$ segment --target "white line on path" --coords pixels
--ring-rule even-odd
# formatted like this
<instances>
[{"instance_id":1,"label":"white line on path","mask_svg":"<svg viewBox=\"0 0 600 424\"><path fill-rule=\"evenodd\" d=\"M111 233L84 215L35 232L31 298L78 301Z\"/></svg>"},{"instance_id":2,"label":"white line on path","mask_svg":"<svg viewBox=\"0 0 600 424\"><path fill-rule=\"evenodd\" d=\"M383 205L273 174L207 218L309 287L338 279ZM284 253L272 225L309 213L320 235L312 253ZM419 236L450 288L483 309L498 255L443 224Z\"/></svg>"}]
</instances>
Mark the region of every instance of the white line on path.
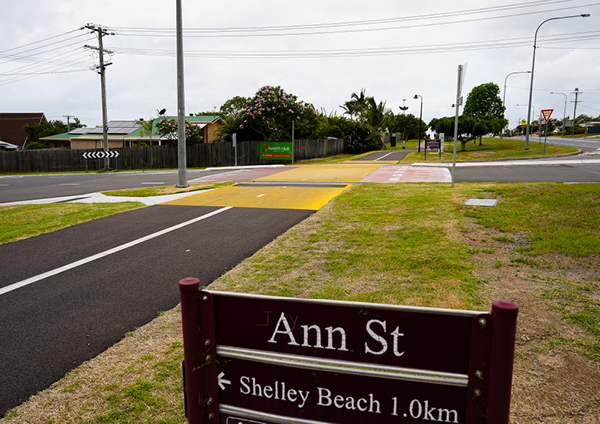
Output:
<instances>
[{"instance_id":1,"label":"white line on path","mask_svg":"<svg viewBox=\"0 0 600 424\"><path fill-rule=\"evenodd\" d=\"M391 154L393 153L391 152L390 152L386 154L385 155L374 160L375 161L381 160L382 159L390 155Z\"/></svg>"},{"instance_id":2,"label":"white line on path","mask_svg":"<svg viewBox=\"0 0 600 424\"><path fill-rule=\"evenodd\" d=\"M21 281L2 288L0 288L0 296L12 291L42 280L102 258L121 251L136 245L184 227L224 212L233 207L224 207L204 215L168 228L130 242L80 260L55 269Z\"/></svg>"}]
</instances>

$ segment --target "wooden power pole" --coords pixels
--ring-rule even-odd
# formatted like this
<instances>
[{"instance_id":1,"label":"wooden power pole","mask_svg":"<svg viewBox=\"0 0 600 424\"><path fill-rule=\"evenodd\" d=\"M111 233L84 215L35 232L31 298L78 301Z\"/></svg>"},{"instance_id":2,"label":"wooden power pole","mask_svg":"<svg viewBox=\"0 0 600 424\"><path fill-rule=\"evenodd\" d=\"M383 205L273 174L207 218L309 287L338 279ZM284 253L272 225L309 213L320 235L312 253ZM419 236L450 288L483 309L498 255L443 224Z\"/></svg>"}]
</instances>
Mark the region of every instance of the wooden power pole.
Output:
<instances>
[{"instance_id":1,"label":"wooden power pole","mask_svg":"<svg viewBox=\"0 0 600 424\"><path fill-rule=\"evenodd\" d=\"M109 161L108 152L109 148L108 141L108 120L107 115L106 92L105 70L107 66L111 65L113 63L104 63L104 53L111 53L113 52L104 50L103 43L103 36L111 35L106 28L89 24L84 27L97 34L99 47L97 48L87 45L84 47L99 51L99 66L97 68L101 78L102 113L103 127L103 148L106 153L105 158L105 168L109 168Z\"/></svg>"}]
</instances>

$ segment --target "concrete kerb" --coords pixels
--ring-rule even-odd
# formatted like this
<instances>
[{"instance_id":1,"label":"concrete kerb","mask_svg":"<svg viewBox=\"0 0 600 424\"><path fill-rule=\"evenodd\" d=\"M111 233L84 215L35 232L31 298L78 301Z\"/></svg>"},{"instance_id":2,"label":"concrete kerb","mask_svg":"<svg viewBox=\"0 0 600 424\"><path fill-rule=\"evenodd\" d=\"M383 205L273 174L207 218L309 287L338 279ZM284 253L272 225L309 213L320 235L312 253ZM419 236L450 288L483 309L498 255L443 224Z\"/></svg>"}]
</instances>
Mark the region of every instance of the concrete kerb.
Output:
<instances>
[{"instance_id":1,"label":"concrete kerb","mask_svg":"<svg viewBox=\"0 0 600 424\"><path fill-rule=\"evenodd\" d=\"M198 191L192 191L188 192L157 196L141 197L108 196L98 192L79 195L31 200L6 203L1 203L0 206L23 205L45 204L62 203L108 203L131 202L139 202L144 204L150 206L171 201L205 192L212 190L200 190Z\"/></svg>"},{"instance_id":2,"label":"concrete kerb","mask_svg":"<svg viewBox=\"0 0 600 424\"><path fill-rule=\"evenodd\" d=\"M503 159L496 159L485 161L468 161L456 162L456 167L474 167L497 166L530 166L553 165L576 164L600 164L600 158L578 159L566 159L548 160L546 159L569 157L579 155L583 152L581 150L575 153L562 155L547 156L528 158L518 158L509 160ZM413 163L412 166L425 167L452 167L452 162L444 162L442 163Z\"/></svg>"}]
</instances>

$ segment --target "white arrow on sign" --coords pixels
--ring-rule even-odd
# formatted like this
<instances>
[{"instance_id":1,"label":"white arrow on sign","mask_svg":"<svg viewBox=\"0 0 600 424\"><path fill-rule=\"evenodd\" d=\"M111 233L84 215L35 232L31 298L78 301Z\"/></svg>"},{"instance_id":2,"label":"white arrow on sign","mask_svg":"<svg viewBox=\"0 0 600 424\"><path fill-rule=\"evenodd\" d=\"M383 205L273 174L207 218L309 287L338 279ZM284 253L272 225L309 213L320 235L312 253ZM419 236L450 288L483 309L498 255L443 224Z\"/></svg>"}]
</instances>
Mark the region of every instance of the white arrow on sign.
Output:
<instances>
[{"instance_id":1,"label":"white arrow on sign","mask_svg":"<svg viewBox=\"0 0 600 424\"><path fill-rule=\"evenodd\" d=\"M119 156L119 152L117 151L98 151L94 152L84 152L82 156L86 159L91 159L95 158L99 159L108 158L115 158Z\"/></svg>"},{"instance_id":2,"label":"white arrow on sign","mask_svg":"<svg viewBox=\"0 0 600 424\"><path fill-rule=\"evenodd\" d=\"M218 376L218 384L221 389L221 390L225 390L225 384L230 385L231 383L231 381L223 378L224 376L224 372L221 372Z\"/></svg>"}]
</instances>

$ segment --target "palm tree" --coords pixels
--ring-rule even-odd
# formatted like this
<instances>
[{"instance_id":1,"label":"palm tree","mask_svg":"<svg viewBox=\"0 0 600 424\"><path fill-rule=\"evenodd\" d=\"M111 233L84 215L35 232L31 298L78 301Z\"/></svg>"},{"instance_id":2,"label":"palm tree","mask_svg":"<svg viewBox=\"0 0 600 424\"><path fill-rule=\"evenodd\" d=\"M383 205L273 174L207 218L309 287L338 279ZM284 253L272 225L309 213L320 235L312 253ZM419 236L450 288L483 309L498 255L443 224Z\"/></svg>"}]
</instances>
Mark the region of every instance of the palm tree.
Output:
<instances>
[{"instance_id":1,"label":"palm tree","mask_svg":"<svg viewBox=\"0 0 600 424\"><path fill-rule=\"evenodd\" d=\"M352 93L351 98L353 103L354 101L355 114L359 116L361 120L365 121L366 119L367 103L366 90L362 87L360 94Z\"/></svg>"},{"instance_id":2,"label":"palm tree","mask_svg":"<svg viewBox=\"0 0 600 424\"><path fill-rule=\"evenodd\" d=\"M344 104L344 105L339 106L344 110L344 114L345 114L349 115L351 120L354 120L353 116L357 115L356 102L352 100L348 101L347 100Z\"/></svg>"},{"instance_id":3,"label":"palm tree","mask_svg":"<svg viewBox=\"0 0 600 424\"><path fill-rule=\"evenodd\" d=\"M146 121L142 119L138 121L135 122L141 126L140 135L142 137L148 137L150 146L152 146L152 142L153 132L154 122L156 118L149 119L151 120Z\"/></svg>"},{"instance_id":4,"label":"palm tree","mask_svg":"<svg viewBox=\"0 0 600 424\"><path fill-rule=\"evenodd\" d=\"M368 124L375 132L381 136L385 128L388 124L388 117L390 113L390 110L386 109L386 102L380 101L382 102L377 103L374 97L367 97L365 102L366 106L366 119ZM381 137L382 143L382 149L386 148L383 137Z\"/></svg>"}]
</instances>

